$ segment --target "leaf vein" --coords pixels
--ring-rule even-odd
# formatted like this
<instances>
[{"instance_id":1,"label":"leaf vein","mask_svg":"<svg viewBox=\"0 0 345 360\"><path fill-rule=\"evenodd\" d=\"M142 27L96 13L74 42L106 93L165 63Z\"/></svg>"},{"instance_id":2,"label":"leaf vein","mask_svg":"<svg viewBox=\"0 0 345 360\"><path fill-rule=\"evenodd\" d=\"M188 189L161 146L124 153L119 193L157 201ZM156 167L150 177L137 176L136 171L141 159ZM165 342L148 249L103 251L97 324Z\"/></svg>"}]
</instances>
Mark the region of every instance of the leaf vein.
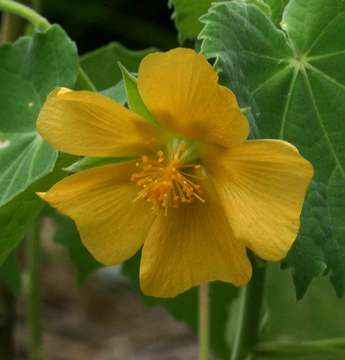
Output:
<instances>
[{"instance_id":1,"label":"leaf vein","mask_svg":"<svg viewBox=\"0 0 345 360\"><path fill-rule=\"evenodd\" d=\"M316 114L317 119L322 130L324 134L324 136L332 154L341 174L345 181L345 171L340 161L339 160L332 143L330 139L324 124L323 119L317 106L317 105L311 85L306 71L305 68L302 68L302 73L304 77L307 88Z\"/></svg>"},{"instance_id":2,"label":"leaf vein","mask_svg":"<svg viewBox=\"0 0 345 360\"><path fill-rule=\"evenodd\" d=\"M291 66L287 66L275 73L270 77L257 86L252 92L252 95L254 95L275 78L279 75L281 75L287 70L291 69Z\"/></svg>"},{"instance_id":3,"label":"leaf vein","mask_svg":"<svg viewBox=\"0 0 345 360\"><path fill-rule=\"evenodd\" d=\"M332 57L345 54L345 50L343 50L341 51L335 52L317 56L313 56L306 59L308 61L313 61L323 59L325 59L329 57Z\"/></svg>"},{"instance_id":4,"label":"leaf vein","mask_svg":"<svg viewBox=\"0 0 345 360\"><path fill-rule=\"evenodd\" d=\"M308 63L306 65L307 69L308 68L312 71L316 73L328 81L345 91L345 85L341 83L340 83L335 79L332 77L331 77L318 69L312 65Z\"/></svg>"},{"instance_id":5,"label":"leaf vein","mask_svg":"<svg viewBox=\"0 0 345 360\"><path fill-rule=\"evenodd\" d=\"M313 42L309 48L305 53L305 56L307 56L313 49L323 35L333 23L337 20L339 16L343 15L343 13L342 13L340 14L339 14L327 23L327 24L320 32Z\"/></svg>"},{"instance_id":6,"label":"leaf vein","mask_svg":"<svg viewBox=\"0 0 345 360\"><path fill-rule=\"evenodd\" d=\"M291 102L292 93L294 86L296 82L299 71L299 69L297 66L294 70L293 74L289 88L287 96L286 104L285 105L281 123L281 125L279 137L281 139L283 139L285 129L289 107Z\"/></svg>"}]
</instances>

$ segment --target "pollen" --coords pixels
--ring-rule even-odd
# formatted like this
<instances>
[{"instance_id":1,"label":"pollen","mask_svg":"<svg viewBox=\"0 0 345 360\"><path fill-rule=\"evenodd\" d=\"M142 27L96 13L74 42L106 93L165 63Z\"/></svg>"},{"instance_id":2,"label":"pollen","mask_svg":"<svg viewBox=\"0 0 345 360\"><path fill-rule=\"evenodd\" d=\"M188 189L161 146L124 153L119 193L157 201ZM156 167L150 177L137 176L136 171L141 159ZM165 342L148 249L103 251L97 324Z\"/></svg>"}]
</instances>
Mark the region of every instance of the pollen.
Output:
<instances>
[{"instance_id":1,"label":"pollen","mask_svg":"<svg viewBox=\"0 0 345 360\"><path fill-rule=\"evenodd\" d=\"M153 159L145 155L136 164L138 171L132 175L131 180L136 183L140 189L135 200L144 199L151 203L154 209L158 209L162 208L167 215L168 208L177 208L184 203L190 203L196 199L203 202L201 185L200 184L203 178L200 164L195 164L185 163L183 159L186 149L186 144L180 144L177 149L168 157L162 151L158 151Z\"/></svg>"}]
</instances>

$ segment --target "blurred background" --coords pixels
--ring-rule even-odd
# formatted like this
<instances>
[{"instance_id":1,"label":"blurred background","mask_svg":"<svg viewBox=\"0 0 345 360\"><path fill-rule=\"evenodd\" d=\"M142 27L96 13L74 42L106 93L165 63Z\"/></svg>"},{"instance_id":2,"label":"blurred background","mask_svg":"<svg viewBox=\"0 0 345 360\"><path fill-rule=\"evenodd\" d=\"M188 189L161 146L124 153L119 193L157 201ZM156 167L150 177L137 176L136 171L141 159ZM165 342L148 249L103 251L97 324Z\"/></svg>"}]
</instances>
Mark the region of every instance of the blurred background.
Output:
<instances>
[{"instance_id":1,"label":"blurred background","mask_svg":"<svg viewBox=\"0 0 345 360\"><path fill-rule=\"evenodd\" d=\"M106 1L86 0L72 0L74 1L63 0L57 1L45 0L42 3L42 13L52 22L56 22L63 26L72 39L76 41L81 54L99 47L112 41L117 41L121 43L125 46L134 49L141 49L152 46L165 50L178 46L177 35L171 16L172 11L168 8L167 1L163 0L150 0L146 1L134 0L110 0Z\"/></svg>"},{"instance_id":2,"label":"blurred background","mask_svg":"<svg viewBox=\"0 0 345 360\"><path fill-rule=\"evenodd\" d=\"M64 28L72 39L77 43L80 54L84 53L106 44L112 41L117 41L130 48L137 49L141 49L152 46L165 50L178 46L177 35L171 16L172 11L169 8L166 0L160 0L156 1L150 0L143 1L135 0L110 0L106 1L88 0L75 0L71 1L65 0L56 1L50 0L22 0L18 2L29 5L33 4L34 7L40 9L40 13L46 17L52 23L58 23Z\"/></svg>"},{"instance_id":3,"label":"blurred background","mask_svg":"<svg viewBox=\"0 0 345 360\"><path fill-rule=\"evenodd\" d=\"M146 306L140 294L118 267L97 270L91 274L82 286L66 248L60 245L70 241L69 234L58 232L59 241L54 241L56 227L50 213L43 218L42 238L43 242L42 259L42 280L44 347L47 359L54 360L109 359L168 360L197 359L197 339L193 331L183 322L177 321L163 305ZM51 22L60 24L77 44L81 55L114 41L118 42L130 49L139 50L152 46L164 50L178 46L177 33L171 19L172 11L167 4L167 0L113 0L109 1L91 0L43 0L39 2L40 12ZM296 302L295 292L289 271L281 271L278 265L271 265L267 282L267 315L263 324L269 337L318 339L324 337L334 337L343 335L345 312L344 300L337 299L328 281L322 278L315 280L303 301ZM23 281L23 295L18 299L17 308L16 346L18 359L27 359L26 351L28 330L25 324L25 275ZM85 255L85 263L88 271L98 268L98 264L94 263ZM190 299L188 294L180 299L180 306ZM189 323L196 324L196 308ZM230 336L232 330L228 328L223 338ZM231 311L230 305L226 310L226 314ZM321 355L320 359L325 360L329 359ZM64 223L65 228L73 225Z\"/></svg>"}]
</instances>

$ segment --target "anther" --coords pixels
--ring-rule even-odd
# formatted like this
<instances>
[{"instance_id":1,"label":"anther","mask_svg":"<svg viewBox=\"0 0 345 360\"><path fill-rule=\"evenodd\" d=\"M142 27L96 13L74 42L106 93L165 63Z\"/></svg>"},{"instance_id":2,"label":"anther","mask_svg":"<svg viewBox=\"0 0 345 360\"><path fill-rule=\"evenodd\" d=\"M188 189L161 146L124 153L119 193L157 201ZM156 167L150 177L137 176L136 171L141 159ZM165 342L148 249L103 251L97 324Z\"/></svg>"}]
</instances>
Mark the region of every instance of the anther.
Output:
<instances>
[{"instance_id":1,"label":"anther","mask_svg":"<svg viewBox=\"0 0 345 360\"><path fill-rule=\"evenodd\" d=\"M141 158L141 162L135 163L136 167L141 167L141 171L134 173L131 177L131 181L135 182L141 189L138 194L135 200L143 199L152 204L156 208L163 208L166 215L169 207L177 208L181 203L190 203L195 199L205 202L201 197L201 185L198 183L202 178L199 173L193 172L200 169L200 165L196 164L184 164L182 158L183 153L186 151L186 144L180 144L176 151L172 153L171 158L167 159L161 150L156 152L156 159L151 159L144 154Z\"/></svg>"}]
</instances>

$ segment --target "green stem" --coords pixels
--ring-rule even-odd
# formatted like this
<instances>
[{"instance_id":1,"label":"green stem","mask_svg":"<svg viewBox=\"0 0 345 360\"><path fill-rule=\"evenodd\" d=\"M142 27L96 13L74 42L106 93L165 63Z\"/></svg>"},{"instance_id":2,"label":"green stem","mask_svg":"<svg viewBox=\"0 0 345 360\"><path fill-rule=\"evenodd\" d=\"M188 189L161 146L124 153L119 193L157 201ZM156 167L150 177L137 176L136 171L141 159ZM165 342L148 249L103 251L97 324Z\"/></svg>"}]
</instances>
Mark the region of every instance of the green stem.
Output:
<instances>
[{"instance_id":1,"label":"green stem","mask_svg":"<svg viewBox=\"0 0 345 360\"><path fill-rule=\"evenodd\" d=\"M208 360L209 354L209 304L208 283L204 283L199 286L199 360Z\"/></svg>"},{"instance_id":2,"label":"green stem","mask_svg":"<svg viewBox=\"0 0 345 360\"><path fill-rule=\"evenodd\" d=\"M28 323L30 330L30 344L31 350L30 355L30 360L38 360L42 359L42 339L41 316L41 300L40 277L40 262L41 258L40 249L40 244L39 223L35 223L27 234L28 250L29 283L28 286Z\"/></svg>"},{"instance_id":3,"label":"green stem","mask_svg":"<svg viewBox=\"0 0 345 360\"><path fill-rule=\"evenodd\" d=\"M242 360L251 353L258 340L258 338L263 300L265 281L265 265L255 266L253 265L253 275L251 281L244 287L240 289L240 308L239 321L235 337L232 348L231 356L231 360Z\"/></svg>"},{"instance_id":4,"label":"green stem","mask_svg":"<svg viewBox=\"0 0 345 360\"><path fill-rule=\"evenodd\" d=\"M47 20L35 11L29 7L12 0L0 0L0 10L3 11L14 14L26 19L28 21L34 26L44 31L48 30L51 25Z\"/></svg>"},{"instance_id":5,"label":"green stem","mask_svg":"<svg viewBox=\"0 0 345 360\"><path fill-rule=\"evenodd\" d=\"M10 290L5 284L1 284L0 287L0 359L5 360L11 360L15 358L14 349L14 342L13 340L14 336L15 314L15 303L14 296Z\"/></svg>"}]
</instances>

